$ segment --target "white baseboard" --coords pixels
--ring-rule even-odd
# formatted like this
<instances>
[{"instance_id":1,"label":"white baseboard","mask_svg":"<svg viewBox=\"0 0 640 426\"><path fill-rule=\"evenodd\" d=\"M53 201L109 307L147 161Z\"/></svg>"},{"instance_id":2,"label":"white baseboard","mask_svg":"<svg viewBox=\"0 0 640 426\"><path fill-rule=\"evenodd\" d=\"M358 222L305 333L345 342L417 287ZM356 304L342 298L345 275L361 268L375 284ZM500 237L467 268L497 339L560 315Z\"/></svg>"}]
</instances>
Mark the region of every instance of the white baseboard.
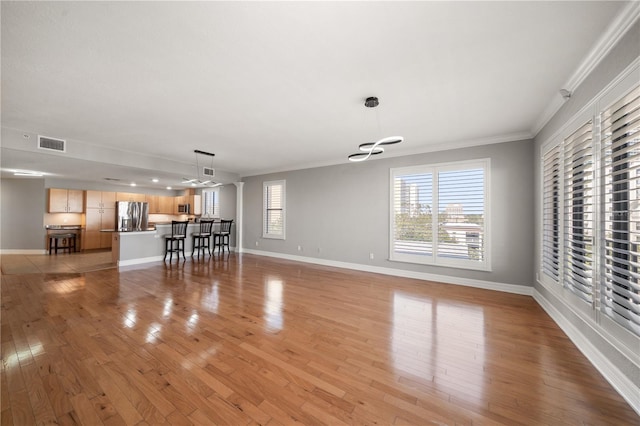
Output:
<instances>
[{"instance_id":1,"label":"white baseboard","mask_svg":"<svg viewBox=\"0 0 640 426\"><path fill-rule=\"evenodd\" d=\"M488 281L456 277L390 268L345 262L279 253L242 248L242 253L271 257L335 267L382 274L387 275L431 281L477 288L500 291L509 293L532 296L533 294L533 287L510 284L492 282Z\"/></svg>"},{"instance_id":2,"label":"white baseboard","mask_svg":"<svg viewBox=\"0 0 640 426\"><path fill-rule=\"evenodd\" d=\"M627 402L640 416L640 388L632 382L596 347L557 309L544 297L539 292L534 290L533 296L536 301L556 323L590 362L605 378L612 386Z\"/></svg>"},{"instance_id":3,"label":"white baseboard","mask_svg":"<svg viewBox=\"0 0 640 426\"><path fill-rule=\"evenodd\" d=\"M4 250L0 250L0 255L9 255L13 254L28 255L32 255L47 254L47 250L43 249L2 249Z\"/></svg>"},{"instance_id":4,"label":"white baseboard","mask_svg":"<svg viewBox=\"0 0 640 426\"><path fill-rule=\"evenodd\" d=\"M137 265L147 263L162 261L164 257L164 255L160 255L162 256L155 256L143 258L139 258L127 260L118 260L117 262L117 266L120 267L124 266Z\"/></svg>"},{"instance_id":5,"label":"white baseboard","mask_svg":"<svg viewBox=\"0 0 640 426\"><path fill-rule=\"evenodd\" d=\"M128 259L130 260L117 261L117 267L126 266L137 265L141 264L154 262L163 261L165 257L163 253L163 255L148 257L144 258ZM192 252L185 252L185 257L191 257ZM230 252L234 252L234 247L231 247Z\"/></svg>"}]
</instances>

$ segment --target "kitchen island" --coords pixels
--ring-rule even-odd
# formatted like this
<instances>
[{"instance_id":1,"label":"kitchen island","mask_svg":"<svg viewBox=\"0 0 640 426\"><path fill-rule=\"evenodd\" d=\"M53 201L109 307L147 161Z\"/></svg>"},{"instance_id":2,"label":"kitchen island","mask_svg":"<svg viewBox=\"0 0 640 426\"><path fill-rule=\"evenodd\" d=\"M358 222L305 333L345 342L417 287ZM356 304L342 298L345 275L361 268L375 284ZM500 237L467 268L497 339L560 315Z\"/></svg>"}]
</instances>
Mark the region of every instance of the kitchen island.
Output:
<instances>
[{"instance_id":1,"label":"kitchen island","mask_svg":"<svg viewBox=\"0 0 640 426\"><path fill-rule=\"evenodd\" d=\"M154 229L134 231L112 231L112 254L113 262L120 266L125 266L164 260L165 246L165 242L164 235L171 235L171 224L156 224ZM200 229L200 225L196 223L189 223L187 230L187 235L185 241L185 255L190 256L193 249L192 244L192 234Z\"/></svg>"}]
</instances>

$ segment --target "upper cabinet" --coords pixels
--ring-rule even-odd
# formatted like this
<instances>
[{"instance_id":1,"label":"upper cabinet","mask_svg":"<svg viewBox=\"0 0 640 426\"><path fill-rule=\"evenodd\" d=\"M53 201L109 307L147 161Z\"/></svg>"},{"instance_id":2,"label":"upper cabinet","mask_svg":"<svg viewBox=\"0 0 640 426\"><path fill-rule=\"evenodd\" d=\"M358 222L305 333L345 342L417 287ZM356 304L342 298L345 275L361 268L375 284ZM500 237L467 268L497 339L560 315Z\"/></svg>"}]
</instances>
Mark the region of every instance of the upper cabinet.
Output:
<instances>
[{"instance_id":1,"label":"upper cabinet","mask_svg":"<svg viewBox=\"0 0 640 426\"><path fill-rule=\"evenodd\" d=\"M167 196L147 195L145 200L148 204L148 210L150 214L173 214L173 197Z\"/></svg>"},{"instance_id":2,"label":"upper cabinet","mask_svg":"<svg viewBox=\"0 0 640 426\"><path fill-rule=\"evenodd\" d=\"M135 193L117 192L116 195L116 201L129 201L144 202L145 200L145 194Z\"/></svg>"},{"instance_id":3,"label":"upper cabinet","mask_svg":"<svg viewBox=\"0 0 640 426\"><path fill-rule=\"evenodd\" d=\"M47 192L48 194L48 199L47 208L48 213L83 213L84 211L83 205L84 195L84 191L80 190L49 188Z\"/></svg>"},{"instance_id":4,"label":"upper cabinet","mask_svg":"<svg viewBox=\"0 0 640 426\"><path fill-rule=\"evenodd\" d=\"M116 198L116 192L106 192L87 190L85 200L85 206L88 210L88 208L102 209L107 208L115 208Z\"/></svg>"}]
</instances>

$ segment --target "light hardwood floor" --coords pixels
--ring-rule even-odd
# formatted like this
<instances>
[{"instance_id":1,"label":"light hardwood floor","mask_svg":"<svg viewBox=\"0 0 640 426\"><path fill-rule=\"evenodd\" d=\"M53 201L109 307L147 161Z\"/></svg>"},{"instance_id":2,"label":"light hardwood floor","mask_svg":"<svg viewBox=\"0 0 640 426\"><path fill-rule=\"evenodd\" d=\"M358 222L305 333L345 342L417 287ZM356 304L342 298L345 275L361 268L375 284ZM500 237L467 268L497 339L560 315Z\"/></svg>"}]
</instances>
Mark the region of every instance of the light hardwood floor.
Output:
<instances>
[{"instance_id":1,"label":"light hardwood floor","mask_svg":"<svg viewBox=\"0 0 640 426\"><path fill-rule=\"evenodd\" d=\"M640 419L530 297L331 268L249 255L233 254L170 264L153 264L120 271L113 269L81 273L2 275L2 327L1 424L25 425L53 423L94 425L219 424L236 425L343 424L392 425L467 424L638 425Z\"/></svg>"}]
</instances>

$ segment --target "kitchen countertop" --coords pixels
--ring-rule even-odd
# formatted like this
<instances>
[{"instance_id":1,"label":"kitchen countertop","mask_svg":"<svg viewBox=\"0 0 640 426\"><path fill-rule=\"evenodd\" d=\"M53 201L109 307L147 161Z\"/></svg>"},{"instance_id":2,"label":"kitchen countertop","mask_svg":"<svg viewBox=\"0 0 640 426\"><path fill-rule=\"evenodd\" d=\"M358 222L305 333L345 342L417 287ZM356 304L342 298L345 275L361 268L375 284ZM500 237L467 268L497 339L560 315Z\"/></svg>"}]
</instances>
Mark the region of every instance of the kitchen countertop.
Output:
<instances>
[{"instance_id":1,"label":"kitchen countertop","mask_svg":"<svg viewBox=\"0 0 640 426\"><path fill-rule=\"evenodd\" d=\"M152 227L148 227L150 228L140 229L123 230L121 229L118 230L114 229L101 229L100 232L117 232L121 233L142 232L155 232L157 228Z\"/></svg>"},{"instance_id":2,"label":"kitchen countertop","mask_svg":"<svg viewBox=\"0 0 640 426\"><path fill-rule=\"evenodd\" d=\"M81 225L47 225L46 224L45 229L52 230L72 230L83 229Z\"/></svg>"}]
</instances>

